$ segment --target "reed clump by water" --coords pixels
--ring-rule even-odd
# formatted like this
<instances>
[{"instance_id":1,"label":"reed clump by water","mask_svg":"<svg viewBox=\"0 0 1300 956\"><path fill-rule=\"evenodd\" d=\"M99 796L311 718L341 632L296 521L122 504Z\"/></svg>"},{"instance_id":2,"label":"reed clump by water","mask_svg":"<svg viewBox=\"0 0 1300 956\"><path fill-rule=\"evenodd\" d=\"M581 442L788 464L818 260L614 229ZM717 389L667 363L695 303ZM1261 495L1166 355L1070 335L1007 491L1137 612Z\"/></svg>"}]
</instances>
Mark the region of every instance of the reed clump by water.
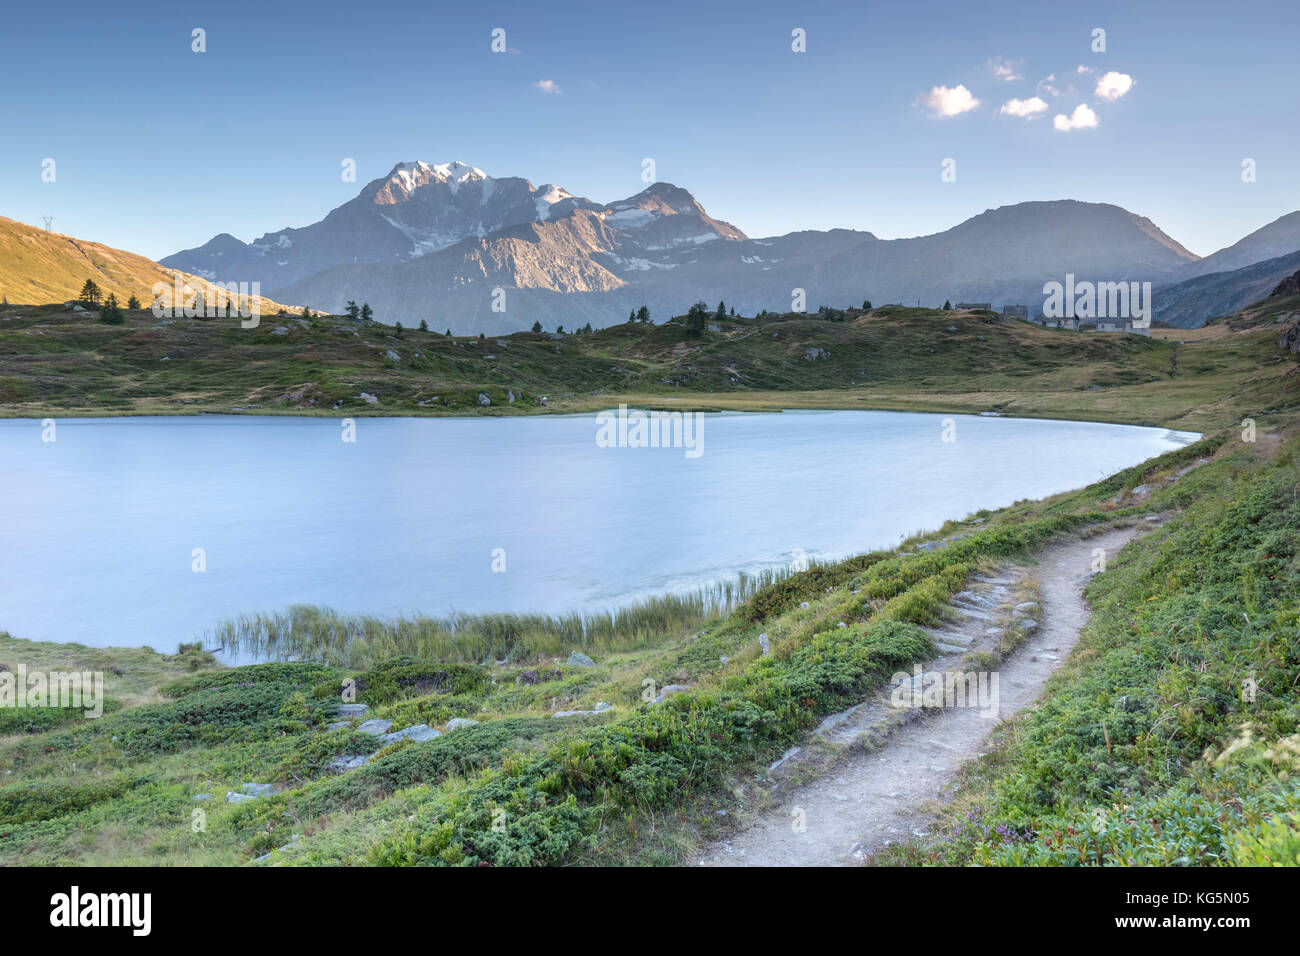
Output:
<instances>
[{"instance_id":1,"label":"reed clump by water","mask_svg":"<svg viewBox=\"0 0 1300 956\"><path fill-rule=\"evenodd\" d=\"M540 655L555 655L575 650L608 653L650 647L689 632L743 604L759 592L794 573L780 566L747 573L689 592L656 596L616 610L562 614L453 614L445 617L417 616L389 618L371 615L345 615L325 606L293 605L281 612L236 615L226 619L205 635L205 647L219 646L225 653L265 660L316 661L349 668L366 668L395 656L474 664L489 660L521 660Z\"/></svg>"}]
</instances>

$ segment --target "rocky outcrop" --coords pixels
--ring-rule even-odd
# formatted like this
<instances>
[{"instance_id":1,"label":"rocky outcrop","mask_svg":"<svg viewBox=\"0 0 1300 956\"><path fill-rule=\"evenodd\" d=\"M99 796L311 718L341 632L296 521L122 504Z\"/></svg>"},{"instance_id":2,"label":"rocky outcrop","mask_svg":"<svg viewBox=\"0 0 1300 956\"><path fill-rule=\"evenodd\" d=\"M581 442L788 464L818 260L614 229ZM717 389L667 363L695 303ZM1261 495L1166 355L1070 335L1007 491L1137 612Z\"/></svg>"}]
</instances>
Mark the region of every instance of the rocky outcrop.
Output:
<instances>
[{"instance_id":1,"label":"rocky outcrop","mask_svg":"<svg viewBox=\"0 0 1300 956\"><path fill-rule=\"evenodd\" d=\"M1295 295L1300 294L1300 269L1285 278L1274 288L1269 298Z\"/></svg>"}]
</instances>

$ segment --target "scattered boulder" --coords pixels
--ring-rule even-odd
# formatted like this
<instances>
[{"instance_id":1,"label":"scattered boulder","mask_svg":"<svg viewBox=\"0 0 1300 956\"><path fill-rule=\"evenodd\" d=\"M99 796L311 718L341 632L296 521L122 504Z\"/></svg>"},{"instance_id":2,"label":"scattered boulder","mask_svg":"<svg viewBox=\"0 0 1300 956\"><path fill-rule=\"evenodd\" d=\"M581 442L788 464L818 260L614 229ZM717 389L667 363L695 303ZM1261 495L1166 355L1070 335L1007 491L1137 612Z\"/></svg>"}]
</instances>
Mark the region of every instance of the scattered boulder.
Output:
<instances>
[{"instance_id":1,"label":"scattered boulder","mask_svg":"<svg viewBox=\"0 0 1300 956\"><path fill-rule=\"evenodd\" d=\"M832 356L829 351L819 347L805 349L803 356L805 361L814 361L828 359Z\"/></svg>"},{"instance_id":2,"label":"scattered boulder","mask_svg":"<svg viewBox=\"0 0 1300 956\"><path fill-rule=\"evenodd\" d=\"M387 733L392 727L392 721L381 719L371 719L364 722L357 727L357 732L369 734L377 736Z\"/></svg>"},{"instance_id":3,"label":"scattered boulder","mask_svg":"<svg viewBox=\"0 0 1300 956\"><path fill-rule=\"evenodd\" d=\"M477 725L477 721L470 719L457 717L448 721L445 726L445 731L448 733L461 728Z\"/></svg>"},{"instance_id":4,"label":"scattered boulder","mask_svg":"<svg viewBox=\"0 0 1300 956\"><path fill-rule=\"evenodd\" d=\"M339 717L357 717L365 715L369 709L369 705L362 703L345 703L340 705L338 712Z\"/></svg>"},{"instance_id":5,"label":"scattered boulder","mask_svg":"<svg viewBox=\"0 0 1300 956\"><path fill-rule=\"evenodd\" d=\"M344 773L363 766L371 761L373 755L364 755L348 756L344 755L336 758L329 763L328 768L337 773Z\"/></svg>"},{"instance_id":6,"label":"scattered boulder","mask_svg":"<svg viewBox=\"0 0 1300 956\"><path fill-rule=\"evenodd\" d=\"M765 632L760 634L758 638L761 650L763 656L769 656L771 649L770 641L767 633Z\"/></svg>"},{"instance_id":7,"label":"scattered boulder","mask_svg":"<svg viewBox=\"0 0 1300 956\"><path fill-rule=\"evenodd\" d=\"M656 704L661 703L669 697L692 689L689 685L671 684L663 687L651 703Z\"/></svg>"},{"instance_id":8,"label":"scattered boulder","mask_svg":"<svg viewBox=\"0 0 1300 956\"><path fill-rule=\"evenodd\" d=\"M391 349L385 351L384 355L386 359L395 362L400 361L400 354Z\"/></svg>"},{"instance_id":9,"label":"scattered boulder","mask_svg":"<svg viewBox=\"0 0 1300 956\"><path fill-rule=\"evenodd\" d=\"M485 393L479 393L477 397L477 404L482 407L491 406L491 398Z\"/></svg>"},{"instance_id":10,"label":"scattered boulder","mask_svg":"<svg viewBox=\"0 0 1300 956\"><path fill-rule=\"evenodd\" d=\"M241 788L241 793L255 797L260 797L270 794L274 788L274 784L245 783Z\"/></svg>"},{"instance_id":11,"label":"scattered boulder","mask_svg":"<svg viewBox=\"0 0 1300 956\"><path fill-rule=\"evenodd\" d=\"M433 739L442 735L441 732L424 724L411 726L396 732L384 734L379 738L387 743L391 743L405 739L421 742Z\"/></svg>"},{"instance_id":12,"label":"scattered boulder","mask_svg":"<svg viewBox=\"0 0 1300 956\"><path fill-rule=\"evenodd\" d=\"M580 652L575 651L570 654L566 661L567 666L590 667L596 666L594 660L588 656Z\"/></svg>"},{"instance_id":13,"label":"scattered boulder","mask_svg":"<svg viewBox=\"0 0 1300 956\"><path fill-rule=\"evenodd\" d=\"M201 793L199 794L195 794L192 798L194 802L205 802L210 800L213 798L213 794L209 793Z\"/></svg>"}]
</instances>

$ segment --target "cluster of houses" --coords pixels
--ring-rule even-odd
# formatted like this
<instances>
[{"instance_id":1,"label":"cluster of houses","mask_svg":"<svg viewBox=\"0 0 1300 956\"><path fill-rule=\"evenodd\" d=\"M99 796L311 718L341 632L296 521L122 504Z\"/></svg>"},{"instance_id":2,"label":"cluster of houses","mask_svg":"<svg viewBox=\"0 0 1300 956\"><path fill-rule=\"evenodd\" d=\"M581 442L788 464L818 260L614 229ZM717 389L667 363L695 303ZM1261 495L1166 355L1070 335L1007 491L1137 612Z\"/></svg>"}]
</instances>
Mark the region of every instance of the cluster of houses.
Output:
<instances>
[{"instance_id":1,"label":"cluster of houses","mask_svg":"<svg viewBox=\"0 0 1300 956\"><path fill-rule=\"evenodd\" d=\"M1049 318L1041 313L1031 317L1027 305L1003 305L1001 313L1005 319L1018 319L1049 328L1058 328L1079 331L1114 332L1124 332L1150 337L1149 323L1145 322L1137 325L1131 320L1109 319L1102 318L1082 319L1075 317ZM956 305L957 309L993 311L991 303L971 303L963 302Z\"/></svg>"}]
</instances>

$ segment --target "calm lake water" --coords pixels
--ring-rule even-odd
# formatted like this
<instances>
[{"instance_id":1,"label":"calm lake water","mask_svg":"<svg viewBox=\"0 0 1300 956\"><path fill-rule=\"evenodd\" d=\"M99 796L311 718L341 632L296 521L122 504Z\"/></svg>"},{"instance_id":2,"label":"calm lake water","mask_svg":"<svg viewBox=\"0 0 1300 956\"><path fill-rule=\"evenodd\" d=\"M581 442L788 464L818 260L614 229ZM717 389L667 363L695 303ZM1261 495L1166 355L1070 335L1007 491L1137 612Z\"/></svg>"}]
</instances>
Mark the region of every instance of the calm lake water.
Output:
<instances>
[{"instance_id":1,"label":"calm lake water","mask_svg":"<svg viewBox=\"0 0 1300 956\"><path fill-rule=\"evenodd\" d=\"M1166 429L954 415L956 441L944 442L941 415L849 411L704 415L702 455L690 459L681 448L599 447L594 415L500 419L357 419L355 443L342 442L340 420L232 416L58 420L55 442L44 442L39 421L0 419L0 629L28 639L155 647L166 652L198 636L226 616L308 603L373 614L604 609L668 590L693 588L767 565L845 556L897 543L901 537L977 511L1081 486L1198 437ZM493 572L494 549L504 549L506 572ZM193 571L195 548L205 551L206 571Z\"/></svg>"}]
</instances>

